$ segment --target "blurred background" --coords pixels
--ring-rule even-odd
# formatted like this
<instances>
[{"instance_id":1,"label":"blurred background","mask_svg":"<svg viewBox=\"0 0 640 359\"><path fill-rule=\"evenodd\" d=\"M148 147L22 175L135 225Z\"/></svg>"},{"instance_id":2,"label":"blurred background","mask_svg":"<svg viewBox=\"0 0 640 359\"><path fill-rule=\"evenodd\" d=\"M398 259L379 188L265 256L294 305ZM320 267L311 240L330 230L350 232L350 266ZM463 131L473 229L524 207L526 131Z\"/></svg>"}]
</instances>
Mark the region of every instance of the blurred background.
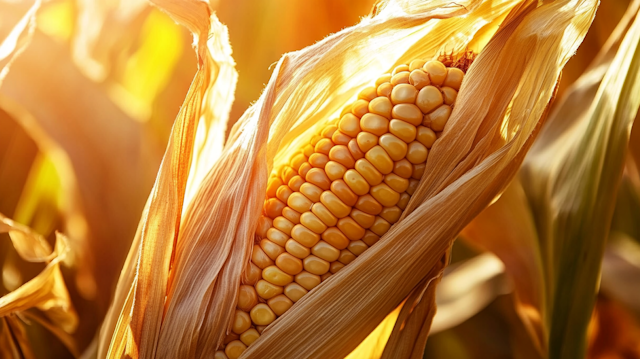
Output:
<instances>
[{"instance_id":1,"label":"blurred background","mask_svg":"<svg viewBox=\"0 0 640 359\"><path fill-rule=\"evenodd\" d=\"M91 345L105 314L164 151L171 127L197 69L190 32L174 23L168 16L142 0L52 0L43 3L37 14L32 42L13 64L0 89L0 213L34 229L53 243L56 229L68 235L72 249L63 266L64 278L79 318L79 326L72 335L80 353ZM234 123L259 95L270 78L272 66L286 52L298 50L357 22L370 11L374 0L327 0L285 1L236 0L213 3L220 21L227 26L239 77L230 123ZM425 351L426 358L515 358L513 345L526 345L516 337L524 331L513 308L512 284L494 258L461 239L454 246L452 264L443 283L465 283L471 306L450 297L446 291L439 295L441 309ZM591 325L590 358L640 358L640 295L634 306L620 299L619 292L640 294L640 278L617 266L614 257L611 265L633 278L605 283ZM603 1L587 38L566 67L559 87L559 97L584 72L625 12L628 0ZM6 234L0 234L0 297L17 288L41 271L44 265L25 262L16 253ZM56 334L37 324L25 325L36 358L67 358L73 356ZM31 1L0 0L0 39L4 39L35 3ZM622 196L615 222L626 229L628 241L638 244L634 225L640 210L634 197ZM487 264L486 277L475 282L462 275L479 262ZM468 310L460 317L445 316L463 305ZM639 185L631 178L624 184L633 189Z\"/></svg>"}]
</instances>

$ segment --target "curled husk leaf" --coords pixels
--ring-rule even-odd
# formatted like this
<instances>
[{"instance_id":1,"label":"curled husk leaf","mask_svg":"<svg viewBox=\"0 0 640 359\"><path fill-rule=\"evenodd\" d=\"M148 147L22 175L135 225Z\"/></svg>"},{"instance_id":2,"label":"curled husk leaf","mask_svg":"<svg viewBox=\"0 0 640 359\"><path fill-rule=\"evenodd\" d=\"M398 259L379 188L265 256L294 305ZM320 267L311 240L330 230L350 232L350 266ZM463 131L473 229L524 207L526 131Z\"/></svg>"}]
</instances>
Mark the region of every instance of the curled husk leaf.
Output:
<instances>
[{"instance_id":1,"label":"curled husk leaf","mask_svg":"<svg viewBox=\"0 0 640 359\"><path fill-rule=\"evenodd\" d=\"M119 298L128 298L113 307L122 312L111 342L111 358L124 352L135 357L189 358L212 357L229 328L243 269L249 261L253 235L264 197L268 172L277 164L286 161L315 130L328 123L360 89L394 66L418 58L433 59L446 50L458 53L471 49L480 53L467 74L448 124L430 153L424 176L402 219L378 243L303 299L262 333L261 337L243 354L243 358L343 358L417 287L426 286L442 271L433 269L441 262L456 234L508 184L532 142L551 99L562 67L581 42L594 16L597 0L581 0L540 3L536 1L469 1L454 4L443 1L387 1L378 3L371 15L357 24L300 51L282 56L263 94L232 129L222 153L200 185L179 226L173 226L176 210L157 212L154 195L174 200L176 190L158 185L168 173L161 169L148 211L141 223L142 238L131 249L141 253L138 260L130 256L119 284ZM190 12L190 1L167 2L175 5L166 10ZM425 339L428 327L410 325L420 331L411 336ZM418 310L429 318L433 315L432 304ZM179 147L169 147L167 155L179 156ZM167 285L164 318L161 306L165 294L163 285ZM166 234L147 232L165 226ZM172 234L178 241L171 247Z\"/></svg>"}]
</instances>

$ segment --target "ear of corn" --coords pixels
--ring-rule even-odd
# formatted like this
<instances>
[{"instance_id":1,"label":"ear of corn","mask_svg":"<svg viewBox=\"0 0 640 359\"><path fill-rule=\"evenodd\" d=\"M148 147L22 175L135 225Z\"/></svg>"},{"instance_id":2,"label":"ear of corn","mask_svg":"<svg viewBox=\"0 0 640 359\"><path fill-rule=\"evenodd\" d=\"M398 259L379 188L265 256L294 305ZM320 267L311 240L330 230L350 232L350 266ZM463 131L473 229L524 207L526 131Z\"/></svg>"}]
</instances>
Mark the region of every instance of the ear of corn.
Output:
<instances>
[{"instance_id":1,"label":"ear of corn","mask_svg":"<svg viewBox=\"0 0 640 359\"><path fill-rule=\"evenodd\" d=\"M260 274L245 278L238 294L238 306L233 317L231 330L222 349L215 354L221 358L236 359L260 334L256 327L267 326L282 315L309 291L351 262L379 240L399 219L423 174L429 151L444 128L453 107L466 70L471 61L461 61L458 67L448 67L438 60L428 61L418 59L409 63L395 67L392 72L377 79L374 86L364 88L358 95L358 99L344 108L340 117L331 121L313 136L310 141L292 156L288 164L275 168L268 182L263 212L257 227L250 267L260 269Z\"/></svg>"}]
</instances>

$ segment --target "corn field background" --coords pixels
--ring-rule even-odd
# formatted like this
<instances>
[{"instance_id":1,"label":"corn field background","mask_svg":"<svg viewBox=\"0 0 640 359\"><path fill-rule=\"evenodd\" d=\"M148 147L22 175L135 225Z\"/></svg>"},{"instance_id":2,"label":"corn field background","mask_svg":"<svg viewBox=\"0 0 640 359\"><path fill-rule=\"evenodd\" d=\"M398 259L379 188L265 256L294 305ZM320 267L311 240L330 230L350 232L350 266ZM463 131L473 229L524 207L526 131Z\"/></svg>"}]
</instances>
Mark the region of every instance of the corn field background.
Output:
<instances>
[{"instance_id":1,"label":"corn field background","mask_svg":"<svg viewBox=\"0 0 640 359\"><path fill-rule=\"evenodd\" d=\"M0 0L0 349L0 358L103 358L118 339L116 321L133 309L118 305L119 280L126 285L128 254L140 235L162 177L161 161L189 151L188 180L176 195L182 225L168 210L162 221L176 223L183 231L190 218L187 203L198 196L199 182L221 157L232 156L221 150L242 136L242 127L272 89L285 91L296 78L271 78L310 46L321 46L326 37L385 14L382 9L412 1L336 0L285 1L225 0L196 1L96 0ZM433 285L420 281L426 299L433 297L427 313L401 311L404 301L393 304L396 308L366 322L330 357L367 358L541 358L640 359L640 132L635 124L640 100L640 0L601 1L593 18L560 32L580 45L562 69L547 64L527 73L532 83L556 70L562 74L557 84L540 81L532 93L548 95L531 127L513 171L475 216L439 220L461 226L439 258L444 258ZM198 100L195 130L216 126L205 140L195 133L195 146L174 148L175 124L190 108L185 98ZM508 11L546 6L554 1L477 1L472 8L507 8L473 30L490 32L491 21L509 20ZM410 328L409 315L421 315L418 331L427 341L410 355L391 350L408 344L396 335L403 317ZM215 15L204 35L169 16L198 5ZM277 334L296 329L284 315L264 341L241 357L260 358L273 346L292 345ZM420 50L420 40L391 53L361 55L392 64ZM173 265L164 278L151 269L149 278L180 281L180 274ZM209 87L193 98L192 93L205 69ZM163 320L173 297L163 296L156 314ZM340 70L350 75L368 72L356 61ZM441 54L457 51L455 36L439 40L445 44ZM357 94L312 92L308 96L356 98ZM265 148L269 170L283 155ZM264 137L278 137L278 121L272 119ZM500 116L516 118L516 102ZM347 326L356 321L346 316L332 319ZM513 88L513 97L528 90L523 83ZM362 50L355 44L335 43L357 53ZM289 103L274 101L269 104L287 111ZM255 166L263 175L266 188L267 165ZM135 349L140 358L172 357L146 354ZM331 332L332 325L318 326L318 333ZM442 11L462 5L442 2ZM175 253L168 249L163 254L173 262ZM183 357L208 357L199 351ZM581 42L580 26L589 31ZM306 311L306 316L322 316L320 312ZM399 33L389 32L389 45ZM427 36L439 37L436 26ZM539 33L552 32L553 28L538 28ZM501 130L517 132L523 125ZM133 323L129 335L139 335ZM417 333L409 343L421 343ZM324 357L312 353L294 357ZM176 334L175 341L190 341ZM568 7L580 1L566 1Z\"/></svg>"}]
</instances>

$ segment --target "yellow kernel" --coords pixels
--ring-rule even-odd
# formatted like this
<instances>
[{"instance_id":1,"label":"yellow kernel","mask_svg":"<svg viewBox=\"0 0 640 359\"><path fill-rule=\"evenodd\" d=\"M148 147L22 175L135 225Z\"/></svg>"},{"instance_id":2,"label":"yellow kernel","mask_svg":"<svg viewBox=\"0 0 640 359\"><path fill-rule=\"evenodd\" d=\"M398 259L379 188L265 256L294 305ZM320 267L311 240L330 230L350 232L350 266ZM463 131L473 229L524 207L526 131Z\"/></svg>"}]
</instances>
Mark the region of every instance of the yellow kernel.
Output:
<instances>
[{"instance_id":1,"label":"yellow kernel","mask_svg":"<svg viewBox=\"0 0 640 359\"><path fill-rule=\"evenodd\" d=\"M284 289L280 286L275 285L263 279L261 279L256 283L255 288L257 293L261 298L265 299L269 299L273 297L282 293ZM260 323L255 323L258 324Z\"/></svg>"},{"instance_id":2,"label":"yellow kernel","mask_svg":"<svg viewBox=\"0 0 640 359\"><path fill-rule=\"evenodd\" d=\"M285 247L286 251L292 255L300 259L303 259L310 254L310 249L304 246L296 241L292 239L289 239L285 245Z\"/></svg>"},{"instance_id":3,"label":"yellow kernel","mask_svg":"<svg viewBox=\"0 0 640 359\"><path fill-rule=\"evenodd\" d=\"M287 185L282 185L277 189L276 193L276 197L285 204L287 202L289 197L294 191Z\"/></svg>"},{"instance_id":4,"label":"yellow kernel","mask_svg":"<svg viewBox=\"0 0 640 359\"><path fill-rule=\"evenodd\" d=\"M314 147L309 144L307 145L305 145L303 149L303 153L307 158L313 154L314 152Z\"/></svg>"},{"instance_id":5,"label":"yellow kernel","mask_svg":"<svg viewBox=\"0 0 640 359\"><path fill-rule=\"evenodd\" d=\"M414 141L408 145L408 148L406 157L409 162L416 164L422 163L426 161L428 154L428 149L424 145L417 141Z\"/></svg>"},{"instance_id":6,"label":"yellow kernel","mask_svg":"<svg viewBox=\"0 0 640 359\"><path fill-rule=\"evenodd\" d=\"M403 64L395 67L391 74L392 74L392 76L397 74L401 72L404 72L409 71L409 66L405 64Z\"/></svg>"},{"instance_id":7,"label":"yellow kernel","mask_svg":"<svg viewBox=\"0 0 640 359\"><path fill-rule=\"evenodd\" d=\"M357 137L357 142L360 149L365 153L377 144L378 140L378 136L368 132L360 132Z\"/></svg>"},{"instance_id":8,"label":"yellow kernel","mask_svg":"<svg viewBox=\"0 0 640 359\"><path fill-rule=\"evenodd\" d=\"M371 194L375 199L379 203L383 206L388 207L396 205L399 200L399 193L395 191L385 183L383 183L378 185L371 188Z\"/></svg>"},{"instance_id":9,"label":"yellow kernel","mask_svg":"<svg viewBox=\"0 0 640 359\"><path fill-rule=\"evenodd\" d=\"M319 241L312 249L312 253L316 256L328 262L332 262L338 259L340 251L325 241Z\"/></svg>"},{"instance_id":10,"label":"yellow kernel","mask_svg":"<svg viewBox=\"0 0 640 359\"><path fill-rule=\"evenodd\" d=\"M267 267L268 266L273 264L273 262L269 257L262 249L259 245L255 244L253 247L252 255L251 259L253 263L261 269L263 269Z\"/></svg>"},{"instance_id":11,"label":"yellow kernel","mask_svg":"<svg viewBox=\"0 0 640 359\"><path fill-rule=\"evenodd\" d=\"M393 173L394 173L403 178L407 179L411 177L413 172L413 165L405 158L395 163L394 164L394 168Z\"/></svg>"},{"instance_id":12,"label":"yellow kernel","mask_svg":"<svg viewBox=\"0 0 640 359\"><path fill-rule=\"evenodd\" d=\"M393 87L393 86L391 83L387 82L378 86L377 90L377 94L378 96L382 96L389 97L391 94Z\"/></svg>"},{"instance_id":13,"label":"yellow kernel","mask_svg":"<svg viewBox=\"0 0 640 359\"><path fill-rule=\"evenodd\" d=\"M356 256L348 250L342 250L340 255L339 262L340 262L345 265L347 265L353 261L354 259L355 261Z\"/></svg>"},{"instance_id":14,"label":"yellow kernel","mask_svg":"<svg viewBox=\"0 0 640 359\"><path fill-rule=\"evenodd\" d=\"M299 224L300 222L300 214L289 207L285 207L282 211L282 216L289 220L290 221L295 224Z\"/></svg>"},{"instance_id":15,"label":"yellow kernel","mask_svg":"<svg viewBox=\"0 0 640 359\"><path fill-rule=\"evenodd\" d=\"M390 173L393 169L393 162L387 153L380 145L375 146L365 154L365 158L375 166L377 170L384 174Z\"/></svg>"},{"instance_id":16,"label":"yellow kernel","mask_svg":"<svg viewBox=\"0 0 640 359\"><path fill-rule=\"evenodd\" d=\"M298 192L295 192L289 196L287 203L289 207L298 212L302 213L311 209L313 202L306 197L302 194Z\"/></svg>"},{"instance_id":17,"label":"yellow kernel","mask_svg":"<svg viewBox=\"0 0 640 359\"><path fill-rule=\"evenodd\" d=\"M392 76L390 83L395 87L396 85L405 84L409 84L409 74L411 74L407 71L403 71L405 72L400 72Z\"/></svg>"},{"instance_id":18,"label":"yellow kernel","mask_svg":"<svg viewBox=\"0 0 640 359\"><path fill-rule=\"evenodd\" d=\"M431 121L431 128L435 131L440 131L444 130L446 124L451 114L452 110L450 106L446 105L442 105L435 110L429 114Z\"/></svg>"},{"instance_id":19,"label":"yellow kernel","mask_svg":"<svg viewBox=\"0 0 640 359\"><path fill-rule=\"evenodd\" d=\"M379 142L381 147L386 151L390 158L394 161L398 161L404 158L407 153L407 143L390 133L386 133L380 137Z\"/></svg>"},{"instance_id":20,"label":"yellow kernel","mask_svg":"<svg viewBox=\"0 0 640 359\"><path fill-rule=\"evenodd\" d=\"M419 181L414 179L410 179L409 181L409 185L406 192L407 193L410 195L413 195L418 186L419 182Z\"/></svg>"},{"instance_id":21,"label":"yellow kernel","mask_svg":"<svg viewBox=\"0 0 640 359\"><path fill-rule=\"evenodd\" d=\"M369 113L364 115L360 121L360 126L362 130L373 134L377 136L380 136L387 132L388 132L388 128L389 120L382 116L373 113Z\"/></svg>"},{"instance_id":22,"label":"yellow kernel","mask_svg":"<svg viewBox=\"0 0 640 359\"><path fill-rule=\"evenodd\" d=\"M355 194L360 195L368 194L370 186L368 183L358 171L351 169L345 172L344 179L345 182Z\"/></svg>"},{"instance_id":23,"label":"yellow kernel","mask_svg":"<svg viewBox=\"0 0 640 359\"><path fill-rule=\"evenodd\" d=\"M356 162L355 168L360 175L365 179L370 186L376 185L382 182L384 176L366 159L361 159Z\"/></svg>"},{"instance_id":24,"label":"yellow kernel","mask_svg":"<svg viewBox=\"0 0 640 359\"><path fill-rule=\"evenodd\" d=\"M308 172L306 177L306 181L311 183L315 185L324 190L330 189L330 184L331 182L327 176L324 170L319 168L313 168Z\"/></svg>"},{"instance_id":25,"label":"yellow kernel","mask_svg":"<svg viewBox=\"0 0 640 359\"><path fill-rule=\"evenodd\" d=\"M312 213L316 215L323 223L329 227L335 226L337 222L337 218L321 203L315 203L312 208Z\"/></svg>"},{"instance_id":26,"label":"yellow kernel","mask_svg":"<svg viewBox=\"0 0 640 359\"><path fill-rule=\"evenodd\" d=\"M360 240L356 240L358 241L352 241L348 247L348 250L357 256L361 255L365 250L369 248L369 246L362 241Z\"/></svg>"},{"instance_id":27,"label":"yellow kernel","mask_svg":"<svg viewBox=\"0 0 640 359\"><path fill-rule=\"evenodd\" d=\"M321 275L325 273L329 270L329 262L322 259L313 255L311 255L303 260L304 268L307 272L318 275Z\"/></svg>"},{"instance_id":28,"label":"yellow kernel","mask_svg":"<svg viewBox=\"0 0 640 359\"><path fill-rule=\"evenodd\" d=\"M358 99L352 106L352 112L355 116L360 118L361 117L368 112L369 101Z\"/></svg>"},{"instance_id":29,"label":"yellow kernel","mask_svg":"<svg viewBox=\"0 0 640 359\"><path fill-rule=\"evenodd\" d=\"M248 285L253 285L260 279L261 273L261 269L254 264L253 262L249 262L245 267L245 270L243 274L242 283Z\"/></svg>"},{"instance_id":30,"label":"yellow kernel","mask_svg":"<svg viewBox=\"0 0 640 359\"><path fill-rule=\"evenodd\" d=\"M284 286L289 283L293 282L293 277L282 270L277 266L273 265L268 267L264 269L262 273L262 277L270 283L280 286Z\"/></svg>"},{"instance_id":31,"label":"yellow kernel","mask_svg":"<svg viewBox=\"0 0 640 359\"><path fill-rule=\"evenodd\" d=\"M273 225L273 221L269 218L264 216L260 216L256 230L256 234L260 237L262 238L266 237L267 232L269 228Z\"/></svg>"},{"instance_id":32,"label":"yellow kernel","mask_svg":"<svg viewBox=\"0 0 640 359\"><path fill-rule=\"evenodd\" d=\"M363 196L359 197L358 201L355 206L357 210L358 209L366 213L373 215L379 214L382 210L382 205L370 194L368 194Z\"/></svg>"},{"instance_id":33,"label":"yellow kernel","mask_svg":"<svg viewBox=\"0 0 640 359\"><path fill-rule=\"evenodd\" d=\"M285 166L283 170L283 172L282 179L284 183L288 183L292 177L293 178L298 173L289 166Z\"/></svg>"},{"instance_id":34,"label":"yellow kernel","mask_svg":"<svg viewBox=\"0 0 640 359\"><path fill-rule=\"evenodd\" d=\"M325 191L321 196L320 200L332 214L338 218L342 218L348 216L350 211L350 207L340 200L333 192L329 191Z\"/></svg>"},{"instance_id":35,"label":"yellow kernel","mask_svg":"<svg viewBox=\"0 0 640 359\"><path fill-rule=\"evenodd\" d=\"M441 90L443 94L444 102L444 103L448 105L452 105L455 101L457 97L457 91L452 88L448 87L442 87Z\"/></svg>"},{"instance_id":36,"label":"yellow kernel","mask_svg":"<svg viewBox=\"0 0 640 359\"><path fill-rule=\"evenodd\" d=\"M338 272L340 269L344 268L345 265L341 263L336 261L337 262L332 262L330 266L330 272L334 274Z\"/></svg>"},{"instance_id":37,"label":"yellow kernel","mask_svg":"<svg viewBox=\"0 0 640 359\"><path fill-rule=\"evenodd\" d=\"M325 167L327 162L329 161L329 157L327 155L320 153L313 153L309 158L309 162L312 167L317 168L321 168L321 169Z\"/></svg>"},{"instance_id":38,"label":"yellow kernel","mask_svg":"<svg viewBox=\"0 0 640 359\"><path fill-rule=\"evenodd\" d=\"M331 139L334 132L339 128L335 125L328 125L322 130L321 135L326 138L329 139ZM293 168L297 170L296 167L295 167L292 165Z\"/></svg>"},{"instance_id":39,"label":"yellow kernel","mask_svg":"<svg viewBox=\"0 0 640 359\"><path fill-rule=\"evenodd\" d=\"M275 258L285 250L280 246L272 242L268 239L264 239L260 241L260 246L261 248L264 252L271 260L275 260Z\"/></svg>"},{"instance_id":40,"label":"yellow kernel","mask_svg":"<svg viewBox=\"0 0 640 359\"><path fill-rule=\"evenodd\" d=\"M260 335L256 329L252 328L251 328L246 331L240 335L240 339L244 344L248 346L250 345L258 339ZM215 356L214 359L216 359Z\"/></svg>"},{"instance_id":41,"label":"yellow kernel","mask_svg":"<svg viewBox=\"0 0 640 359\"><path fill-rule=\"evenodd\" d=\"M295 276L295 282L299 284L303 287L308 290L311 290L321 283L321 278L317 275L304 271Z\"/></svg>"},{"instance_id":42,"label":"yellow kernel","mask_svg":"<svg viewBox=\"0 0 640 359\"><path fill-rule=\"evenodd\" d=\"M424 173L424 171L426 167L426 163L421 163L423 164L418 164L414 165L414 170L412 176L412 178L419 180L421 179ZM405 190L401 191L399 192L405 192L403 191Z\"/></svg>"},{"instance_id":43,"label":"yellow kernel","mask_svg":"<svg viewBox=\"0 0 640 359\"><path fill-rule=\"evenodd\" d=\"M394 119L390 121L389 127L390 133L391 133L401 139L407 143L411 142L415 140L417 131L415 126L407 122L400 120Z\"/></svg>"},{"instance_id":44,"label":"yellow kernel","mask_svg":"<svg viewBox=\"0 0 640 359\"><path fill-rule=\"evenodd\" d=\"M234 319L232 323L232 331L237 334L241 334L245 331L249 329L251 325L251 319L248 313L241 310L236 310L234 315Z\"/></svg>"},{"instance_id":45,"label":"yellow kernel","mask_svg":"<svg viewBox=\"0 0 640 359\"><path fill-rule=\"evenodd\" d=\"M229 359L236 359L246 350L247 346L239 340L235 340L231 342L225 347L225 353Z\"/></svg>"},{"instance_id":46,"label":"yellow kernel","mask_svg":"<svg viewBox=\"0 0 640 359\"><path fill-rule=\"evenodd\" d=\"M457 68L448 68L447 71L447 75L444 81L443 85L447 87L450 87L457 91L459 90L464 76L464 72L461 70Z\"/></svg>"},{"instance_id":47,"label":"yellow kernel","mask_svg":"<svg viewBox=\"0 0 640 359\"><path fill-rule=\"evenodd\" d=\"M289 237L290 232L294 225L288 220L281 216L274 219L274 228L270 228L267 234L267 238L272 242L280 246L284 246ZM284 229L288 230L288 234L278 229L277 230L277 225Z\"/></svg>"},{"instance_id":48,"label":"yellow kernel","mask_svg":"<svg viewBox=\"0 0 640 359\"><path fill-rule=\"evenodd\" d=\"M261 334L264 330L265 328L266 330L266 326L257 325L256 328L257 331L259 331L257 332Z\"/></svg>"},{"instance_id":49,"label":"yellow kernel","mask_svg":"<svg viewBox=\"0 0 640 359\"><path fill-rule=\"evenodd\" d=\"M334 181L343 177L345 172L347 171L347 168L343 165L337 162L333 161L328 161L324 169L327 176L331 181Z\"/></svg>"},{"instance_id":50,"label":"yellow kernel","mask_svg":"<svg viewBox=\"0 0 640 359\"><path fill-rule=\"evenodd\" d=\"M298 171L301 165L307 161L307 157L300 153L293 157L290 164L293 169L297 171Z\"/></svg>"},{"instance_id":51,"label":"yellow kernel","mask_svg":"<svg viewBox=\"0 0 640 359\"><path fill-rule=\"evenodd\" d=\"M351 139L352 138L339 130L335 132L334 133L332 137L332 142L335 144L340 145L344 145L348 143Z\"/></svg>"},{"instance_id":52,"label":"yellow kernel","mask_svg":"<svg viewBox=\"0 0 640 359\"><path fill-rule=\"evenodd\" d=\"M338 228L334 227L329 227L322 235L322 239L335 248L340 250L345 248L348 246L349 240Z\"/></svg>"},{"instance_id":53,"label":"yellow kernel","mask_svg":"<svg viewBox=\"0 0 640 359\"><path fill-rule=\"evenodd\" d=\"M333 182L331 186L331 192L335 194L340 200L348 206L353 206L356 202L358 197L349 187L342 179L340 179Z\"/></svg>"},{"instance_id":54,"label":"yellow kernel","mask_svg":"<svg viewBox=\"0 0 640 359\"><path fill-rule=\"evenodd\" d=\"M295 275L302 271L303 268L301 259L295 257L289 253L287 252L281 254L277 257L275 262L278 267L284 272L290 275Z\"/></svg>"},{"instance_id":55,"label":"yellow kernel","mask_svg":"<svg viewBox=\"0 0 640 359\"><path fill-rule=\"evenodd\" d=\"M442 104L444 100L441 92L434 86L426 86L419 91L416 101L416 104L423 113L428 113L432 111Z\"/></svg>"},{"instance_id":56,"label":"yellow kernel","mask_svg":"<svg viewBox=\"0 0 640 359\"><path fill-rule=\"evenodd\" d=\"M327 155L331 149L334 145L334 143L328 138L323 138L316 144L315 149L314 149L316 153L321 153Z\"/></svg>"},{"instance_id":57,"label":"yellow kernel","mask_svg":"<svg viewBox=\"0 0 640 359\"><path fill-rule=\"evenodd\" d=\"M351 137L355 137L360 131L360 118L350 113L348 113L341 117L339 124L339 130L346 135Z\"/></svg>"},{"instance_id":58,"label":"yellow kernel","mask_svg":"<svg viewBox=\"0 0 640 359\"><path fill-rule=\"evenodd\" d=\"M290 309L293 303L286 295L282 294L268 300L267 303L268 305L277 316L281 316L289 309Z\"/></svg>"},{"instance_id":59,"label":"yellow kernel","mask_svg":"<svg viewBox=\"0 0 640 359\"><path fill-rule=\"evenodd\" d=\"M360 150L356 139L352 139L347 146L352 157L356 160L357 160L364 157L364 152Z\"/></svg>"},{"instance_id":60,"label":"yellow kernel","mask_svg":"<svg viewBox=\"0 0 640 359\"><path fill-rule=\"evenodd\" d=\"M362 99L369 101L373 100L377 95L376 92L376 87L372 86L364 88L359 94L357 98Z\"/></svg>"},{"instance_id":61,"label":"yellow kernel","mask_svg":"<svg viewBox=\"0 0 640 359\"><path fill-rule=\"evenodd\" d=\"M300 193L302 193L302 194L313 202L315 202L319 201L320 194L324 191L315 185L308 182L306 182L301 185L300 189Z\"/></svg>"},{"instance_id":62,"label":"yellow kernel","mask_svg":"<svg viewBox=\"0 0 640 359\"><path fill-rule=\"evenodd\" d=\"M301 224L297 224L292 230L291 237L296 241L306 247L309 248L316 244L320 240L320 236Z\"/></svg>"},{"instance_id":63,"label":"yellow kernel","mask_svg":"<svg viewBox=\"0 0 640 359\"><path fill-rule=\"evenodd\" d=\"M257 294L254 287L250 285L241 285L239 288L237 307L242 310L248 312L254 306L258 303L258 299Z\"/></svg>"},{"instance_id":64,"label":"yellow kernel","mask_svg":"<svg viewBox=\"0 0 640 359\"><path fill-rule=\"evenodd\" d=\"M381 217L391 224L396 223L399 219L402 213L402 211L398 206L395 206L391 207L385 207L379 215Z\"/></svg>"},{"instance_id":65,"label":"yellow kernel","mask_svg":"<svg viewBox=\"0 0 640 359\"><path fill-rule=\"evenodd\" d=\"M315 233L320 234L326 230L327 226L315 215L311 212L306 212L301 215L301 224Z\"/></svg>"},{"instance_id":66,"label":"yellow kernel","mask_svg":"<svg viewBox=\"0 0 640 359\"><path fill-rule=\"evenodd\" d=\"M405 193L400 194L400 198L397 204L398 207L402 210L404 210L406 207L410 199L410 194L409 194L405 192Z\"/></svg>"},{"instance_id":67,"label":"yellow kernel","mask_svg":"<svg viewBox=\"0 0 640 359\"><path fill-rule=\"evenodd\" d=\"M382 236L388 231L390 227L390 223L380 217L376 217L374 224L370 229L372 232L380 236Z\"/></svg>"},{"instance_id":68,"label":"yellow kernel","mask_svg":"<svg viewBox=\"0 0 640 359\"><path fill-rule=\"evenodd\" d=\"M417 135L416 139L426 147L430 149L437 138L435 132L431 129L427 127L423 126L419 126L417 129Z\"/></svg>"},{"instance_id":69,"label":"yellow kernel","mask_svg":"<svg viewBox=\"0 0 640 359\"><path fill-rule=\"evenodd\" d=\"M405 192L405 191L408 186L408 180L394 173L389 173L391 174L386 175L384 181L388 186L396 192L401 193Z\"/></svg>"},{"instance_id":70,"label":"yellow kernel","mask_svg":"<svg viewBox=\"0 0 640 359\"><path fill-rule=\"evenodd\" d=\"M283 202L276 198L271 198L266 201L265 200L264 208L264 212L269 218L274 219L282 214L283 209L286 205Z\"/></svg>"},{"instance_id":71,"label":"yellow kernel","mask_svg":"<svg viewBox=\"0 0 640 359\"><path fill-rule=\"evenodd\" d=\"M363 237L366 230L360 226L357 222L350 217L346 217L339 220L337 226L340 230L348 239L352 240L357 240Z\"/></svg>"},{"instance_id":72,"label":"yellow kernel","mask_svg":"<svg viewBox=\"0 0 640 359\"><path fill-rule=\"evenodd\" d=\"M346 146L342 145L335 145L331 150L329 154L329 159L333 161L337 162L348 168L353 168L354 164L355 164L355 160Z\"/></svg>"},{"instance_id":73,"label":"yellow kernel","mask_svg":"<svg viewBox=\"0 0 640 359\"><path fill-rule=\"evenodd\" d=\"M429 77L422 69L416 69L410 72L409 81L417 90L423 89L422 88L431 84Z\"/></svg>"},{"instance_id":74,"label":"yellow kernel","mask_svg":"<svg viewBox=\"0 0 640 359\"><path fill-rule=\"evenodd\" d=\"M386 82L389 82L392 76L391 74L385 74L381 76L376 80L375 85L378 86Z\"/></svg>"},{"instance_id":75,"label":"yellow kernel","mask_svg":"<svg viewBox=\"0 0 640 359\"><path fill-rule=\"evenodd\" d=\"M281 179L276 177L273 177L269 179L266 192L267 193L267 197L270 198L276 197L276 192L277 190L283 183Z\"/></svg>"},{"instance_id":76,"label":"yellow kernel","mask_svg":"<svg viewBox=\"0 0 640 359\"><path fill-rule=\"evenodd\" d=\"M252 320L254 324L259 325L268 325L272 323L276 319L276 315L266 303L260 303L251 310L250 315Z\"/></svg>"},{"instance_id":77,"label":"yellow kernel","mask_svg":"<svg viewBox=\"0 0 640 359\"><path fill-rule=\"evenodd\" d=\"M408 83L408 73L407 76L407 83L399 84L393 88L390 98L392 103L395 105L400 104L413 104L416 100L418 94L418 90L412 85Z\"/></svg>"},{"instance_id":78,"label":"yellow kernel","mask_svg":"<svg viewBox=\"0 0 640 359\"><path fill-rule=\"evenodd\" d=\"M369 246L371 246L378 242L380 238L379 236L369 230L368 229L365 233L364 237L362 239L363 242Z\"/></svg>"},{"instance_id":79,"label":"yellow kernel","mask_svg":"<svg viewBox=\"0 0 640 359\"><path fill-rule=\"evenodd\" d=\"M285 295L294 302L296 302L309 292L308 291L308 290L304 288L300 285L299 284L294 282L294 283L289 284L285 287L284 292Z\"/></svg>"},{"instance_id":80,"label":"yellow kernel","mask_svg":"<svg viewBox=\"0 0 640 359\"><path fill-rule=\"evenodd\" d=\"M379 115L389 119L391 118L391 110L393 106L391 102L388 97L384 96L380 96L372 100L369 104L368 111L371 113Z\"/></svg>"},{"instance_id":81,"label":"yellow kernel","mask_svg":"<svg viewBox=\"0 0 640 359\"><path fill-rule=\"evenodd\" d=\"M331 272L328 272L326 273L322 275L321 274L321 278L322 282L326 281L332 274Z\"/></svg>"},{"instance_id":82,"label":"yellow kernel","mask_svg":"<svg viewBox=\"0 0 640 359\"><path fill-rule=\"evenodd\" d=\"M412 61L411 62L409 65L409 71L413 71L417 69L421 69L427 61L420 59L416 59Z\"/></svg>"},{"instance_id":83,"label":"yellow kernel","mask_svg":"<svg viewBox=\"0 0 640 359\"><path fill-rule=\"evenodd\" d=\"M308 162L304 162L300 167L299 171L299 175L305 178L308 172L312 167L310 163Z\"/></svg>"},{"instance_id":84,"label":"yellow kernel","mask_svg":"<svg viewBox=\"0 0 640 359\"><path fill-rule=\"evenodd\" d=\"M354 219L360 226L366 229L372 226L375 218L374 216L354 208L350 213L350 217Z\"/></svg>"},{"instance_id":85,"label":"yellow kernel","mask_svg":"<svg viewBox=\"0 0 640 359\"><path fill-rule=\"evenodd\" d=\"M428 73L432 83L437 86L439 86L443 84L447 75L447 68L441 62L437 61L428 61L422 68Z\"/></svg>"},{"instance_id":86,"label":"yellow kernel","mask_svg":"<svg viewBox=\"0 0 640 359\"><path fill-rule=\"evenodd\" d=\"M413 104L398 104L393 107L392 114L393 119L399 119L407 122L415 126L417 126L421 124L423 120L423 115L419 107Z\"/></svg>"}]
</instances>

